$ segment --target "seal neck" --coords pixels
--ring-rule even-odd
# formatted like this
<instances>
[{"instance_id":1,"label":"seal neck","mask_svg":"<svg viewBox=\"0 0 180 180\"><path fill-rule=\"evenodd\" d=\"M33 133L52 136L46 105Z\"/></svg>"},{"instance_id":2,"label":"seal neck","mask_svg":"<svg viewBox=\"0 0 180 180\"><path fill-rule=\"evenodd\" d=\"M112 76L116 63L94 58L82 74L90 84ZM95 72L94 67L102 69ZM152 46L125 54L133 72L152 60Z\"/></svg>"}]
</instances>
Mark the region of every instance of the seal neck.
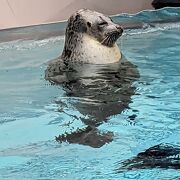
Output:
<instances>
[{"instance_id":1,"label":"seal neck","mask_svg":"<svg viewBox=\"0 0 180 180\"><path fill-rule=\"evenodd\" d=\"M65 41L65 43L63 51L61 58L66 61L72 60L70 61L72 61L76 59L77 57L77 55L79 51L79 46L81 45L83 36L83 33L77 33L73 31L71 32L66 32Z\"/></svg>"},{"instance_id":2,"label":"seal neck","mask_svg":"<svg viewBox=\"0 0 180 180\"><path fill-rule=\"evenodd\" d=\"M100 64L106 64L118 62L121 58L121 54L119 48L116 43L111 47L110 47L103 45L94 38L85 33L78 33L74 34L66 33L64 50L63 51L61 58L67 64L71 62L83 63Z\"/></svg>"}]
</instances>

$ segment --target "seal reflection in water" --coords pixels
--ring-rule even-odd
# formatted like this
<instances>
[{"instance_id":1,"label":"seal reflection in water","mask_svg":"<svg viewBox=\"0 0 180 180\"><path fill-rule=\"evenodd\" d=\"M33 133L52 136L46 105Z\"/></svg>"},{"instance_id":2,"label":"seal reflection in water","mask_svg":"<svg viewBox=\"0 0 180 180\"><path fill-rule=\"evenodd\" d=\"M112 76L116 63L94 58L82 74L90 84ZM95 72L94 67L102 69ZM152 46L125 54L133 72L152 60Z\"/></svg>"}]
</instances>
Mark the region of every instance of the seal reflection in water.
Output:
<instances>
[{"instance_id":1,"label":"seal reflection in water","mask_svg":"<svg viewBox=\"0 0 180 180\"><path fill-rule=\"evenodd\" d=\"M86 128L67 134L60 135L55 139L61 142L66 141L70 143L76 143L86 145L97 148L113 140L113 133L111 132L102 133L98 130L98 126L107 121L110 116L116 115L127 109L131 100L131 96L135 94L135 87L133 87L133 82L139 78L139 74L136 66L129 62L122 56L116 43L116 41L121 35L123 31L120 26L112 22L110 18L100 13L88 10L80 10L71 16L68 22L66 32L64 49L62 55L57 59L50 62L45 72L45 79L54 84L63 86L67 96L76 97L77 101L72 101L71 104L82 114L89 117L80 119L86 126Z\"/></svg>"}]
</instances>

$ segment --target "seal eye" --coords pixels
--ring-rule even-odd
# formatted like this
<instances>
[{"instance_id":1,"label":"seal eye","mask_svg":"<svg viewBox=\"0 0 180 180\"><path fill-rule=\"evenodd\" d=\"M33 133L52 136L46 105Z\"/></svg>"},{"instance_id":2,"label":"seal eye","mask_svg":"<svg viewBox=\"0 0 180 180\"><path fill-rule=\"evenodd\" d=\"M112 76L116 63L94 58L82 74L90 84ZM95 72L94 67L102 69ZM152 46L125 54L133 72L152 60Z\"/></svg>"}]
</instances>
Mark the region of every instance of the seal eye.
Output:
<instances>
[{"instance_id":1,"label":"seal eye","mask_svg":"<svg viewBox=\"0 0 180 180\"><path fill-rule=\"evenodd\" d=\"M100 26L104 26L108 24L106 21L103 21L98 24Z\"/></svg>"},{"instance_id":2,"label":"seal eye","mask_svg":"<svg viewBox=\"0 0 180 180\"><path fill-rule=\"evenodd\" d=\"M91 27L91 23L89 22L87 22L87 26L90 28Z\"/></svg>"}]
</instances>

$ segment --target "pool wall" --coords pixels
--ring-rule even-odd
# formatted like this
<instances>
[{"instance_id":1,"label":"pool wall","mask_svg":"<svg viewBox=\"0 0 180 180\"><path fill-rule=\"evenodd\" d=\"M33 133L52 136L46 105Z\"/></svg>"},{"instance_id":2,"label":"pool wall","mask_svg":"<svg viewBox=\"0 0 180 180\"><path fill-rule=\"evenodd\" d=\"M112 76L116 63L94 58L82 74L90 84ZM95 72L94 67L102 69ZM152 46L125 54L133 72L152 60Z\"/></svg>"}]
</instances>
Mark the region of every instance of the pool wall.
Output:
<instances>
[{"instance_id":1,"label":"pool wall","mask_svg":"<svg viewBox=\"0 0 180 180\"><path fill-rule=\"evenodd\" d=\"M35 25L45 23L55 22L65 20L75 11L82 8L87 8L98 11L104 13L108 15L112 15L122 13L135 13L142 10L147 9L152 9L151 4L152 0L134 0L136 1L128 0L97 0L99 1L93 0L60 0L62 1L56 0L37 0L39 1L33 0L0 0L0 29L4 29L9 28L26 26Z\"/></svg>"}]
</instances>

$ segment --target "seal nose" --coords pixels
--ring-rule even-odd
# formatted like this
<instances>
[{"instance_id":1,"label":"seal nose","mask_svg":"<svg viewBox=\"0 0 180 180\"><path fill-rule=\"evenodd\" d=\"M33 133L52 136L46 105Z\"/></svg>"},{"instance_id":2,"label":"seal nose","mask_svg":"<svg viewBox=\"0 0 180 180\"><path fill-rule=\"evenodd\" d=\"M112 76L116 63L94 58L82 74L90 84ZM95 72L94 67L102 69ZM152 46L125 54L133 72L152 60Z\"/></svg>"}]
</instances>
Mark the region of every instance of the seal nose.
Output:
<instances>
[{"instance_id":1,"label":"seal nose","mask_svg":"<svg viewBox=\"0 0 180 180\"><path fill-rule=\"evenodd\" d=\"M116 26L116 27L120 34L124 33L123 32L123 30L121 26L119 25Z\"/></svg>"}]
</instances>

